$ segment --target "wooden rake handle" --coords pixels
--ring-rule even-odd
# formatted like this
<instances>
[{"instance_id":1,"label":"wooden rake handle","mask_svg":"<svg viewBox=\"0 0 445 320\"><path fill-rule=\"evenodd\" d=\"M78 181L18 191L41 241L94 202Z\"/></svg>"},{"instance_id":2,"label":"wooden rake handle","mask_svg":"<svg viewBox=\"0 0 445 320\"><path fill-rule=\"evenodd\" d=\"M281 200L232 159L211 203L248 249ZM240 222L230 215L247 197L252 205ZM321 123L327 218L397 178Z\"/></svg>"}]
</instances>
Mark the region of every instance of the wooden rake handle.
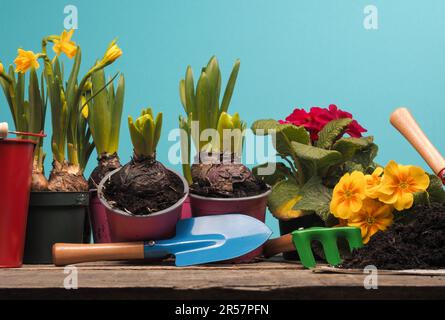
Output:
<instances>
[{"instance_id":1,"label":"wooden rake handle","mask_svg":"<svg viewBox=\"0 0 445 320\"><path fill-rule=\"evenodd\" d=\"M129 260L144 259L144 242L135 242L133 243L121 243L99 244L72 244L60 243L54 244L52 249L53 259L53 263L57 266L61 266L78 263L87 262L123 260Z\"/></svg>"},{"instance_id":2,"label":"wooden rake handle","mask_svg":"<svg viewBox=\"0 0 445 320\"><path fill-rule=\"evenodd\" d=\"M445 160L438 150L434 146L419 126L409 110L405 108L399 108L394 111L391 116L390 119L391 124L406 138L422 157L433 171L444 181L445 167Z\"/></svg>"},{"instance_id":3,"label":"wooden rake handle","mask_svg":"<svg viewBox=\"0 0 445 320\"><path fill-rule=\"evenodd\" d=\"M287 234L278 238L272 239L267 241L264 246L263 249L263 253L266 258L271 257L280 253L295 251L296 249L293 243L292 236L292 234Z\"/></svg>"}]
</instances>

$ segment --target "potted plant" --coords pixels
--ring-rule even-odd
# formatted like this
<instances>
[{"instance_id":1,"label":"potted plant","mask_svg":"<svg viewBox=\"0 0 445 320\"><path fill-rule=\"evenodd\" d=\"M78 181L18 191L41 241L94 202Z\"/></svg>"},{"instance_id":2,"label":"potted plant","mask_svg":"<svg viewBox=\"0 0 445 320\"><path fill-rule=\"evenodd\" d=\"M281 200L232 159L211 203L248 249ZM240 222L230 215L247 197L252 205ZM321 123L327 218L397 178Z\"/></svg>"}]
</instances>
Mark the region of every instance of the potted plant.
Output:
<instances>
[{"instance_id":1,"label":"potted plant","mask_svg":"<svg viewBox=\"0 0 445 320\"><path fill-rule=\"evenodd\" d=\"M120 75L116 91L114 90L113 79L109 80L107 89L102 89L107 86L104 70L100 70L92 74L91 81L91 91L87 94L92 97L89 104L88 121L93 140L98 154L98 165L92 172L88 181L90 192L90 216L94 240L95 243L107 243L111 241L105 208L102 204L97 196L97 187L101 180L110 172L121 167L120 161L117 153L118 149L120 128L124 97L125 86L124 75Z\"/></svg>"},{"instance_id":2,"label":"potted plant","mask_svg":"<svg viewBox=\"0 0 445 320\"><path fill-rule=\"evenodd\" d=\"M46 188L47 182L43 174L43 163L44 155L42 147L43 141L42 137L18 135L17 139L5 139L0 136L0 167L2 179L2 185L0 189L1 204L0 213L0 267L20 267L22 263L27 219L30 189L41 190ZM3 66L0 62L0 83L9 106L16 130L27 133L43 133L46 105L43 86L41 87L36 71L38 67L37 56L32 52L18 49L19 55L15 61L16 69L11 66L7 74ZM28 98L25 97L25 76L29 69ZM4 124L5 138L8 132L8 126Z\"/></svg>"},{"instance_id":3,"label":"potted plant","mask_svg":"<svg viewBox=\"0 0 445 320\"><path fill-rule=\"evenodd\" d=\"M181 131L181 150L184 174L190 185L190 199L193 216L234 213L244 213L265 222L266 200L269 191L268 186L261 180L257 179L247 167L240 162L245 124L236 112L232 117L227 113L239 70L240 62L236 61L228 81L221 103L220 104L221 81L221 74L216 57L212 57L202 71L195 90L192 68L188 65L184 79L180 81L180 98L187 116L179 119ZM237 260L237 262L248 261L261 253L261 248L254 252ZM190 158L191 142L193 140L197 153L194 163L190 166Z\"/></svg>"},{"instance_id":4,"label":"potted plant","mask_svg":"<svg viewBox=\"0 0 445 320\"><path fill-rule=\"evenodd\" d=\"M188 194L188 184L182 176L167 168L156 159L156 148L161 135L162 121L162 112L155 117L151 108L143 109L140 117L133 121L132 117L127 118L134 151L131 161L122 167L111 172L103 178L98 187L98 195L100 200L106 208L110 231L110 237L113 242L126 241L137 241L151 239L157 240L172 237L175 233L176 222L180 219L182 206Z\"/></svg>"},{"instance_id":5,"label":"potted plant","mask_svg":"<svg viewBox=\"0 0 445 320\"><path fill-rule=\"evenodd\" d=\"M52 133L51 145L53 157L53 165L48 182L48 191L35 192L31 195L24 260L28 263L51 263L52 259L51 252L52 245L56 242L75 242L89 241L88 221L87 217L88 199L88 183L82 174L95 145L90 141L91 135L87 120L88 111L89 87L92 75L115 61L122 53L115 41L111 42L103 58L95 63L82 78L78 81L81 59L81 49L71 39L73 31L65 31L60 35L53 35L46 37L42 40L42 52L38 55L43 59L44 67L43 72L46 84L48 99L51 105ZM67 81L65 81L63 64L59 60L59 56L63 52L70 59L74 58L72 68ZM47 53L47 43L52 43L56 56L51 60Z\"/></svg>"},{"instance_id":6,"label":"potted plant","mask_svg":"<svg viewBox=\"0 0 445 320\"><path fill-rule=\"evenodd\" d=\"M39 56L30 51L19 49L17 58L15 59L16 69L10 66L8 75L2 65L0 75L0 83L9 106L15 128L21 132L39 133L44 131L47 101L45 95L43 74L41 77L40 82L36 70L39 66L37 60ZM43 139L38 137L27 137L19 136L19 138L24 138L35 141L36 145L33 162L31 189L33 191L38 191L47 190L48 182L44 174L44 169L43 165L45 156L43 149ZM25 76L29 70L28 101L25 97Z\"/></svg>"},{"instance_id":7,"label":"potted plant","mask_svg":"<svg viewBox=\"0 0 445 320\"><path fill-rule=\"evenodd\" d=\"M253 133L260 135L273 135L273 142L278 156L283 161L274 164L277 170L271 175L259 175L260 168L271 164L264 164L254 169L256 175L272 186L272 191L268 199L268 206L273 215L280 221L280 234L286 234L302 227L332 225L337 223L330 213L329 204L333 188L343 174L355 169L365 172L372 172L376 166L374 159L377 155L378 147L373 141L373 137L362 137L362 133L366 132L350 114L339 109L334 104L327 108L314 107L308 112L303 109L297 109L283 121L278 121L271 119L259 120L252 124ZM285 258L296 259L296 253L285 254ZM346 133L351 137L343 137Z\"/></svg>"}]
</instances>

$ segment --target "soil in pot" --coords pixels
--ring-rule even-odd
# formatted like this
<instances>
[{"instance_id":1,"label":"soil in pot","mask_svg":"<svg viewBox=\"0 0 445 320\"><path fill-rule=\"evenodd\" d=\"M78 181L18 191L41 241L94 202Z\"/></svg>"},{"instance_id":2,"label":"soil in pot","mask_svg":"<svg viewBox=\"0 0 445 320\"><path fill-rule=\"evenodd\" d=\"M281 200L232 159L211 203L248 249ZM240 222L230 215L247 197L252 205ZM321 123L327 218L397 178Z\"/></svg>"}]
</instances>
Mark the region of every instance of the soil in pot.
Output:
<instances>
[{"instance_id":1,"label":"soil in pot","mask_svg":"<svg viewBox=\"0 0 445 320\"><path fill-rule=\"evenodd\" d=\"M135 155L129 163L125 165L104 184L104 195L109 204L113 207L134 215L146 215L169 208L179 201L184 195L184 188L182 180L154 158L155 157L143 157L137 158Z\"/></svg>"},{"instance_id":2,"label":"soil in pot","mask_svg":"<svg viewBox=\"0 0 445 320\"><path fill-rule=\"evenodd\" d=\"M406 212L401 219L394 223L394 225L385 232L380 232L373 236L366 246L353 252L352 257L344 262L342 267L347 268L363 268L369 265L374 265L380 269L396 270L409 269L436 269L445 267L445 204L433 204L430 206L417 206Z\"/></svg>"},{"instance_id":3,"label":"soil in pot","mask_svg":"<svg viewBox=\"0 0 445 320\"><path fill-rule=\"evenodd\" d=\"M261 180L257 179L247 167L233 160L233 154L231 161L223 162L226 155L220 154L220 160L216 163L206 163L193 164L191 169L193 182L190 188L192 193L206 197L225 198L237 198L254 196L266 192L269 187Z\"/></svg>"}]
</instances>

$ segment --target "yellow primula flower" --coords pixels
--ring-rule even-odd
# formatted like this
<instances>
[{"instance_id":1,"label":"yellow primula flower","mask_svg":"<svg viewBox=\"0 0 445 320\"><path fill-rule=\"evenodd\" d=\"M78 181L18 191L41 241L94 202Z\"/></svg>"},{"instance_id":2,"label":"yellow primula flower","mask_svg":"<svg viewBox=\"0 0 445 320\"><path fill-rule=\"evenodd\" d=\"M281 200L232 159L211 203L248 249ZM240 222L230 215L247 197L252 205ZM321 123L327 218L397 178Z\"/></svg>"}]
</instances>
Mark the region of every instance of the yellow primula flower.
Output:
<instances>
[{"instance_id":1,"label":"yellow primula flower","mask_svg":"<svg viewBox=\"0 0 445 320\"><path fill-rule=\"evenodd\" d=\"M116 42L117 41L113 41L108 48L101 62L104 64L109 64L113 62L121 56L123 52L122 51L118 46Z\"/></svg>"},{"instance_id":2,"label":"yellow primula flower","mask_svg":"<svg viewBox=\"0 0 445 320\"><path fill-rule=\"evenodd\" d=\"M399 211L411 208L413 204L414 198L413 193L426 191L430 182L429 176L420 167L414 166L408 166L400 165L391 160L385 168L384 173L379 190L379 200L387 204L391 204Z\"/></svg>"},{"instance_id":3,"label":"yellow primula flower","mask_svg":"<svg viewBox=\"0 0 445 320\"><path fill-rule=\"evenodd\" d=\"M330 206L330 210L335 217L343 219L349 219L362 208L362 201L366 198L365 189L365 177L363 173L355 170L352 174L347 173L342 177L333 190L333 197Z\"/></svg>"},{"instance_id":4,"label":"yellow primula flower","mask_svg":"<svg viewBox=\"0 0 445 320\"><path fill-rule=\"evenodd\" d=\"M375 199L379 196L378 192L384 170L382 167L377 167L371 175L365 175L366 185L365 192L367 196L367 197Z\"/></svg>"},{"instance_id":5,"label":"yellow primula flower","mask_svg":"<svg viewBox=\"0 0 445 320\"><path fill-rule=\"evenodd\" d=\"M370 199L366 199L363 203L362 209L352 218L348 220L348 226L357 227L361 229L362 238L364 244L368 243L371 237L380 230L380 231L384 231L391 225L393 221L392 206L382 203L376 200Z\"/></svg>"},{"instance_id":6,"label":"yellow primula flower","mask_svg":"<svg viewBox=\"0 0 445 320\"><path fill-rule=\"evenodd\" d=\"M18 55L14 61L16 65L16 67L15 72L19 72L24 73L30 69L31 68L33 68L38 69L40 65L39 64L37 60L38 56L32 51L26 51L22 49L18 49Z\"/></svg>"},{"instance_id":7,"label":"yellow primula flower","mask_svg":"<svg viewBox=\"0 0 445 320\"><path fill-rule=\"evenodd\" d=\"M275 217L281 220L287 220L300 217L304 214L301 210L294 210L293 208L297 202L301 200L302 196L298 195L285 202L276 209L273 213Z\"/></svg>"},{"instance_id":8,"label":"yellow primula flower","mask_svg":"<svg viewBox=\"0 0 445 320\"><path fill-rule=\"evenodd\" d=\"M68 33L65 29L62 33L59 38L60 39L54 39L53 41L54 45L53 48L54 52L59 56L62 52L66 54L68 58L72 59L76 54L77 50L77 46L75 42L71 40L72 36L74 32L74 29L71 29Z\"/></svg>"},{"instance_id":9,"label":"yellow primula flower","mask_svg":"<svg viewBox=\"0 0 445 320\"><path fill-rule=\"evenodd\" d=\"M4 73L4 67L2 63L0 61L0 74Z\"/></svg>"}]
</instances>

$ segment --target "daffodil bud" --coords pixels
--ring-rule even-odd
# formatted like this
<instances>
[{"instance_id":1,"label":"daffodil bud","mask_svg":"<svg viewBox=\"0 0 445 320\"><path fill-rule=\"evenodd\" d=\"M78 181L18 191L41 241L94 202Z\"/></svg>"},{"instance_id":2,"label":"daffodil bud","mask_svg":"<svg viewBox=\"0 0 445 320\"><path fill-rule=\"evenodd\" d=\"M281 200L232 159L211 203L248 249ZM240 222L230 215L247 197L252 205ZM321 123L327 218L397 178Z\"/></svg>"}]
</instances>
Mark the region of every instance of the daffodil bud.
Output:
<instances>
[{"instance_id":1,"label":"daffodil bud","mask_svg":"<svg viewBox=\"0 0 445 320\"><path fill-rule=\"evenodd\" d=\"M91 81L87 81L84 86L83 90L86 91L91 91L92 89L92 83Z\"/></svg>"},{"instance_id":2,"label":"daffodil bud","mask_svg":"<svg viewBox=\"0 0 445 320\"><path fill-rule=\"evenodd\" d=\"M103 58L102 59L102 64L107 65L112 63L121 56L123 52L122 51L119 47L116 42L116 40L113 40L110 44Z\"/></svg>"}]
</instances>

